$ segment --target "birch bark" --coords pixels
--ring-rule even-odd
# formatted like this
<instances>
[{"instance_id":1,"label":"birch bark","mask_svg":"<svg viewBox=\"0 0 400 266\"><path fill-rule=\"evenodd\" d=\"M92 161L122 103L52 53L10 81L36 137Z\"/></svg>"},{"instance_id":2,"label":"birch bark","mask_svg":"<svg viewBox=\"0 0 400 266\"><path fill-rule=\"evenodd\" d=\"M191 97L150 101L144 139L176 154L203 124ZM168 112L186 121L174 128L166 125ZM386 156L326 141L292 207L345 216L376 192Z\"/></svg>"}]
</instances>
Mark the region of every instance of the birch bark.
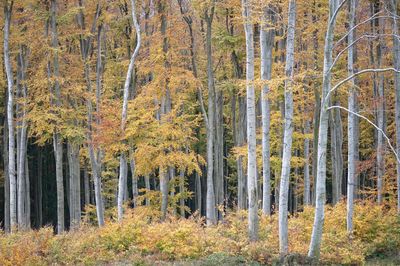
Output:
<instances>
[{"instance_id":1,"label":"birch bark","mask_svg":"<svg viewBox=\"0 0 400 266\"><path fill-rule=\"evenodd\" d=\"M353 227L354 197L355 184L356 180L356 153L355 155L356 147L356 139L355 139L357 132L356 133L357 121L356 116L351 113L353 112L357 112L356 101L356 90L354 82L352 78L348 101L348 109L352 111L348 113L348 169L347 192L347 231L352 233ZM355 24L355 20L356 0L349 0L349 28L352 29ZM354 46L348 49L348 75L350 76L354 74L354 50L355 52ZM354 31L350 31L348 37L348 43L353 43L355 38Z\"/></svg>"},{"instance_id":2,"label":"birch bark","mask_svg":"<svg viewBox=\"0 0 400 266\"><path fill-rule=\"evenodd\" d=\"M329 19L325 38L324 53L323 81L322 90L322 97L320 119L318 142L318 150L317 173L315 203L316 206L313 227L309 249L308 256L316 260L319 259L324 219L324 207L326 199L326 164L328 120L328 115L329 99L326 99L331 86L331 73L330 69L332 64L332 60L333 40L337 14L345 1L343 0L339 6L337 0L329 0Z\"/></svg>"},{"instance_id":3,"label":"birch bark","mask_svg":"<svg viewBox=\"0 0 400 266\"><path fill-rule=\"evenodd\" d=\"M131 0L132 16L133 23L136 31L136 35L137 39L135 50L130 59L130 63L127 71L127 75L125 81L123 93L123 102L121 120L121 131L124 132L126 124L127 118L127 114L129 93L129 89L136 57L138 55L141 43L140 26L137 19L136 12L135 0ZM125 174L126 173L125 168L127 168L127 161L123 152L120 156L120 173L118 185L118 197L117 201L118 213L118 221L122 221L123 217L123 200L126 183L127 178Z\"/></svg>"},{"instance_id":4,"label":"birch bark","mask_svg":"<svg viewBox=\"0 0 400 266\"><path fill-rule=\"evenodd\" d=\"M258 220L257 185L256 144L256 121L254 77L254 41L251 6L248 0L242 0L242 14L244 22L244 27L246 39L246 84L247 106L247 128L248 150L247 178L248 182L247 186L248 190L248 202L249 206L248 217L248 229L250 241L256 241L258 238Z\"/></svg>"},{"instance_id":5,"label":"birch bark","mask_svg":"<svg viewBox=\"0 0 400 266\"><path fill-rule=\"evenodd\" d=\"M283 148L282 165L279 196L279 235L280 251L281 255L286 255L288 251L288 197L290 177L290 168L293 128L294 130L293 119L293 85L294 63L295 28L296 8L296 4L295 0L291 0L289 3L289 13L287 35L286 60L285 73L286 77L285 84L285 118L284 131Z\"/></svg>"},{"instance_id":6,"label":"birch bark","mask_svg":"<svg viewBox=\"0 0 400 266\"><path fill-rule=\"evenodd\" d=\"M262 116L262 160L263 186L262 209L264 215L271 215L271 185L270 162L270 110L269 87L267 84L263 84L261 94ZM267 8L263 11L263 24L260 30L260 39L261 61L261 81L267 81L271 79L272 65L272 52L274 41L275 31L272 27L272 16Z\"/></svg>"},{"instance_id":7,"label":"birch bark","mask_svg":"<svg viewBox=\"0 0 400 266\"><path fill-rule=\"evenodd\" d=\"M206 215L207 225L214 225L217 223L216 212L216 203L214 185L214 147L215 129L214 125L215 115L215 98L214 75L213 70L212 47L212 24L214 17L215 1L213 0L210 10L207 9L205 12L205 18L207 26L206 31L206 43L207 65L208 94L208 107L207 140L207 184L206 207Z\"/></svg>"}]
</instances>

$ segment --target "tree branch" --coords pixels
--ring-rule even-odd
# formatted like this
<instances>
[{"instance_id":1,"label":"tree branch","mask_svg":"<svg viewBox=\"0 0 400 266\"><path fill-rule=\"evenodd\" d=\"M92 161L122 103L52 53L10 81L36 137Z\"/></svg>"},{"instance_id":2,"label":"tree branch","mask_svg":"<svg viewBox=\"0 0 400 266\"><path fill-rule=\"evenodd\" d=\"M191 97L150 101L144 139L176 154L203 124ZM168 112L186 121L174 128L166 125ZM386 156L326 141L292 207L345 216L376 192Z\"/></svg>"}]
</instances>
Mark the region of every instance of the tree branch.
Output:
<instances>
[{"instance_id":1,"label":"tree branch","mask_svg":"<svg viewBox=\"0 0 400 266\"><path fill-rule=\"evenodd\" d=\"M336 17L338 14L340 10L344 5L347 1L348 0L343 0L339 5L331 17L329 23L331 27L336 20Z\"/></svg>"},{"instance_id":2,"label":"tree branch","mask_svg":"<svg viewBox=\"0 0 400 266\"><path fill-rule=\"evenodd\" d=\"M382 16L376 16L381 13L383 12L381 11L380 11L367 19L359 23L347 31L345 35L337 41L333 48L336 48L340 43L346 39L348 35L358 27L372 20L382 18L391 18L396 19L395 17L386 15Z\"/></svg>"},{"instance_id":3,"label":"tree branch","mask_svg":"<svg viewBox=\"0 0 400 266\"><path fill-rule=\"evenodd\" d=\"M338 83L329 91L324 99L324 101L327 101L329 98L332 92L333 92L341 86L348 81L349 81L359 75L367 73L378 73L392 71L398 73L400 73L400 70L396 70L395 68L385 68L381 69L365 69L351 75L344 79Z\"/></svg>"},{"instance_id":4,"label":"tree branch","mask_svg":"<svg viewBox=\"0 0 400 266\"><path fill-rule=\"evenodd\" d=\"M327 110L337 109L341 109L344 110L349 113L363 119L369 123L370 124L383 135L387 142L390 148L394 154L398 163L400 163L400 159L391 142L389 138L381 128L380 128L369 119L366 117L358 113L352 111L342 106L334 105L336 106L330 106Z\"/></svg>"},{"instance_id":5,"label":"tree branch","mask_svg":"<svg viewBox=\"0 0 400 266\"><path fill-rule=\"evenodd\" d=\"M379 37L392 36L400 40L400 36L395 34L365 34L361 36L354 41L339 52L335 58L328 71L332 71L333 68L339 59L341 55L354 45L361 40L365 38L369 38L374 39Z\"/></svg>"}]
</instances>

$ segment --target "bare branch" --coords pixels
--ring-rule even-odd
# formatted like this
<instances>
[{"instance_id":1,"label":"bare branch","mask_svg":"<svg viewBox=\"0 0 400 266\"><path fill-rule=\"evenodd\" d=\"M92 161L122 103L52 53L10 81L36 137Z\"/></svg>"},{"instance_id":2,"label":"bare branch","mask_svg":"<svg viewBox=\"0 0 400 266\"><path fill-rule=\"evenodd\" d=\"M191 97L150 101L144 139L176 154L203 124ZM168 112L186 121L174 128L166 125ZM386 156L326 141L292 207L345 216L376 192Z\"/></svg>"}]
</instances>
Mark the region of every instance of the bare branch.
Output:
<instances>
[{"instance_id":1,"label":"bare branch","mask_svg":"<svg viewBox=\"0 0 400 266\"><path fill-rule=\"evenodd\" d=\"M350 48L363 39L368 38L374 39L379 37L383 37L390 36L394 37L400 40L400 36L395 34L364 34L351 43L339 52L335 58L328 71L332 71L333 68L339 59L341 55L342 55Z\"/></svg>"},{"instance_id":2,"label":"bare branch","mask_svg":"<svg viewBox=\"0 0 400 266\"><path fill-rule=\"evenodd\" d=\"M391 71L398 73L400 73L400 70L396 70L395 68L385 68L381 69L365 69L353 74L342 80L338 83L329 91L324 99L324 101L327 101L329 98L332 92L333 92L341 86L347 82L358 76L362 74L369 73L379 73Z\"/></svg>"},{"instance_id":3,"label":"bare branch","mask_svg":"<svg viewBox=\"0 0 400 266\"><path fill-rule=\"evenodd\" d=\"M201 111L203 115L205 122L208 128L209 124L207 112L206 112L204 103L201 89L199 87L198 90L198 96L200 104Z\"/></svg>"},{"instance_id":4,"label":"bare branch","mask_svg":"<svg viewBox=\"0 0 400 266\"><path fill-rule=\"evenodd\" d=\"M352 111L342 106L334 105L336 106L331 106L326 110L331 110L337 108L335 109L340 109L344 110L349 113L363 119L369 123L370 124L383 135L387 142L390 148L394 154L398 163L400 163L400 159L388 136L385 133L385 132L369 119L366 117L358 113Z\"/></svg>"},{"instance_id":5,"label":"bare branch","mask_svg":"<svg viewBox=\"0 0 400 266\"><path fill-rule=\"evenodd\" d=\"M338 40L334 46L335 49L341 42L345 40L350 33L360 26L372 20L378 19L381 18L392 18L396 20L397 18L393 16L386 15L382 16L376 16L381 13L383 12L381 11L380 11L367 19L359 23L350 29L349 30L343 37Z\"/></svg>"},{"instance_id":6,"label":"bare branch","mask_svg":"<svg viewBox=\"0 0 400 266\"><path fill-rule=\"evenodd\" d=\"M336 21L336 17L338 14L340 10L344 5L347 1L348 0L343 0L339 5L331 17L331 18L329 22L329 23L332 27L332 24Z\"/></svg>"}]
</instances>

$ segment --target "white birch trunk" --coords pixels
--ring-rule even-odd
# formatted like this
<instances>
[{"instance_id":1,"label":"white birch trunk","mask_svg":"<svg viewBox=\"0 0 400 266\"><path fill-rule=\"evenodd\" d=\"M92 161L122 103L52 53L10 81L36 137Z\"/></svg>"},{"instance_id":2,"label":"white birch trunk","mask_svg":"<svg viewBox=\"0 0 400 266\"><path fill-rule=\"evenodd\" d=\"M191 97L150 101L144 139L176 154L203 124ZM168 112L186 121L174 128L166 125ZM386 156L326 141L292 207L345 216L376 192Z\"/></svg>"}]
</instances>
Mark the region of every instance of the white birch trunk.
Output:
<instances>
[{"instance_id":1,"label":"white birch trunk","mask_svg":"<svg viewBox=\"0 0 400 266\"><path fill-rule=\"evenodd\" d=\"M70 229L76 229L79 227L81 218L80 194L80 176L79 153L79 145L69 142L67 148L68 153L69 173L69 182L70 204L69 208L70 214Z\"/></svg>"},{"instance_id":2,"label":"white birch trunk","mask_svg":"<svg viewBox=\"0 0 400 266\"><path fill-rule=\"evenodd\" d=\"M150 192L151 189L150 184L150 179L149 175L147 175L143 178L145 179L145 183L146 193ZM145 201L145 206L150 206L150 200L148 196L146 196Z\"/></svg>"},{"instance_id":3,"label":"white birch trunk","mask_svg":"<svg viewBox=\"0 0 400 266\"><path fill-rule=\"evenodd\" d=\"M304 143L304 158L305 162L304 169L304 184L303 203L306 207L307 206L311 204L310 185L310 172L309 168L310 146L310 142L309 138L305 138ZM310 121L306 119L305 124L305 133L308 134L310 133Z\"/></svg>"},{"instance_id":4,"label":"white birch trunk","mask_svg":"<svg viewBox=\"0 0 400 266\"><path fill-rule=\"evenodd\" d=\"M279 205L279 232L280 254L285 256L288 252L288 197L290 177L290 169L291 153L293 129L294 128L293 121L293 83L294 61L295 30L296 4L295 0L291 0L289 3L289 12L287 36L286 59L285 76L286 74L285 87L285 116L284 133L283 146L282 167L280 184Z\"/></svg>"},{"instance_id":5,"label":"white birch trunk","mask_svg":"<svg viewBox=\"0 0 400 266\"><path fill-rule=\"evenodd\" d=\"M396 135L396 151L398 155L400 152L400 73L397 72L394 74L395 78L395 113ZM393 19L392 24L392 34L394 34L393 39L393 55L394 67L398 72L400 69L400 42L397 36L399 32L398 27L397 19ZM397 205L397 210L400 215L400 163L397 162ZM391 14L398 15L397 8L397 0L388 0L389 11L393 13Z\"/></svg>"},{"instance_id":6,"label":"white birch trunk","mask_svg":"<svg viewBox=\"0 0 400 266\"><path fill-rule=\"evenodd\" d=\"M263 84L261 94L262 116L262 162L263 184L262 209L264 215L271 215L271 185L270 162L270 109L269 88L267 84ZM261 62L261 80L266 81L271 79L272 65L272 50L273 48L275 31L272 29L267 29L268 25L270 28L272 20L269 15L267 9L263 11L263 24L260 30L260 40Z\"/></svg>"},{"instance_id":7,"label":"white birch trunk","mask_svg":"<svg viewBox=\"0 0 400 266\"><path fill-rule=\"evenodd\" d=\"M124 132L127 119L127 114L129 93L129 89L136 57L137 57L140 47L141 43L140 26L137 19L136 13L135 0L131 0L132 16L133 23L136 31L137 43L134 52L131 57L124 86L123 97L123 101L121 121L121 128L122 132ZM125 169L127 166L127 162L124 154L120 154L120 173L118 185L118 200L117 198L118 206L118 220L122 222L123 216L123 199L126 183Z\"/></svg>"},{"instance_id":8,"label":"white birch trunk","mask_svg":"<svg viewBox=\"0 0 400 266\"><path fill-rule=\"evenodd\" d=\"M90 190L89 181L89 177L87 169L87 166L85 162L83 178L84 196L84 206L88 206L86 205L90 204Z\"/></svg>"},{"instance_id":9,"label":"white birch trunk","mask_svg":"<svg viewBox=\"0 0 400 266\"><path fill-rule=\"evenodd\" d=\"M356 183L356 156L355 152L357 143L355 138L357 133L357 123L358 119L351 113L352 112L357 112L356 108L356 90L354 82L352 78L348 101L348 109L352 111L348 113L348 169L347 192L347 231L352 233L353 227L354 196L354 194ZM355 52L354 46L348 49L348 75L350 76L354 74L354 50ZM349 12L349 28L352 29L355 24L355 16L356 0L349 0L350 11ZM350 44L355 41L354 31L350 31L348 37L348 43Z\"/></svg>"},{"instance_id":10,"label":"white birch trunk","mask_svg":"<svg viewBox=\"0 0 400 266\"><path fill-rule=\"evenodd\" d=\"M8 137L8 176L10 192L10 226L11 232L17 229L17 185L15 165L15 146L14 123L14 96L13 81L12 66L10 61L9 40L11 19L12 9L12 3L10 6L7 1L4 11L4 17L5 21L3 39L4 37L4 62L7 78L8 97L7 106L7 115Z\"/></svg>"},{"instance_id":11,"label":"white birch trunk","mask_svg":"<svg viewBox=\"0 0 400 266\"><path fill-rule=\"evenodd\" d=\"M247 128L248 150L248 169L247 178L248 182L247 186L248 190L248 228L250 241L256 241L258 238L258 221L257 182L256 138L256 121L254 75L254 40L251 8L248 0L242 0L242 14L244 21L244 25L246 40L246 84L247 106Z\"/></svg>"},{"instance_id":12,"label":"white birch trunk","mask_svg":"<svg viewBox=\"0 0 400 266\"><path fill-rule=\"evenodd\" d=\"M65 227L64 214L64 196L63 173L63 141L59 130L56 125L53 135L53 142L55 158L56 170L57 197L57 233L60 234L64 231ZM51 0L51 16L50 20L51 32L51 45L54 50L53 63L53 76L55 79L54 89L55 97L54 101L57 108L61 108L61 93L59 81L59 71L58 48L58 43L57 22L56 18L57 6L56 0Z\"/></svg>"},{"instance_id":13,"label":"white birch trunk","mask_svg":"<svg viewBox=\"0 0 400 266\"><path fill-rule=\"evenodd\" d=\"M28 226L27 206L27 202L26 198L28 190L25 170L26 166L27 138L26 108L26 100L27 96L26 85L24 85L25 73L25 54L24 49L22 46L18 55L17 72L17 94L20 99L17 105L16 110L19 121L17 124L18 128L17 129L17 202L18 226L19 230L26 230Z\"/></svg>"},{"instance_id":14,"label":"white birch trunk","mask_svg":"<svg viewBox=\"0 0 400 266\"><path fill-rule=\"evenodd\" d=\"M378 199L378 204L382 204L383 183L383 179L385 171L385 149L386 151L385 141L384 137L381 131L377 130L377 190L378 194L377 201ZM385 78L383 73L379 75L374 75L378 78L377 85L377 126L386 132L385 117L385 107L384 80ZM383 43L381 43L377 46L378 52L378 68L381 64L382 51L381 51ZM384 40L379 40L381 42Z\"/></svg>"},{"instance_id":15,"label":"white birch trunk","mask_svg":"<svg viewBox=\"0 0 400 266\"><path fill-rule=\"evenodd\" d=\"M212 51L212 45L211 41L212 35L212 23L214 15L214 0L210 12L206 11L206 22L207 26L206 33L206 42L207 64L208 93L208 108L207 141L207 182L206 209L206 221L208 226L217 224L216 213L216 205L214 185L214 138L215 132L214 128L215 110L215 99L214 76L213 70Z\"/></svg>"},{"instance_id":16,"label":"white birch trunk","mask_svg":"<svg viewBox=\"0 0 400 266\"><path fill-rule=\"evenodd\" d=\"M324 55L323 80L321 109L319 130L318 143L318 148L317 175L315 195L315 204L316 206L313 227L309 249L308 256L316 260L319 259L324 219L324 207L326 199L326 169L328 122L328 115L329 99L325 99L327 96L331 86L331 74L330 70L332 63L332 55L333 45L334 29L336 22L336 16L342 5L338 7L337 0L329 0L330 13L327 30L325 38Z\"/></svg>"},{"instance_id":17,"label":"white birch trunk","mask_svg":"<svg viewBox=\"0 0 400 266\"><path fill-rule=\"evenodd\" d=\"M138 178L135 172L135 161L133 157L133 154L131 154L130 166L131 170L132 178L132 195L134 207L135 207L138 205L137 200L138 194L139 196L138 185Z\"/></svg>"},{"instance_id":18,"label":"white birch trunk","mask_svg":"<svg viewBox=\"0 0 400 266\"><path fill-rule=\"evenodd\" d=\"M5 195L4 206L4 230L6 233L10 233L10 183L8 171L9 167L8 162L9 158L8 157L8 124L7 113L6 111L3 131L3 152L4 174L5 179L4 184L4 191ZM7 102L8 101L8 97L6 97L5 101Z\"/></svg>"}]
</instances>

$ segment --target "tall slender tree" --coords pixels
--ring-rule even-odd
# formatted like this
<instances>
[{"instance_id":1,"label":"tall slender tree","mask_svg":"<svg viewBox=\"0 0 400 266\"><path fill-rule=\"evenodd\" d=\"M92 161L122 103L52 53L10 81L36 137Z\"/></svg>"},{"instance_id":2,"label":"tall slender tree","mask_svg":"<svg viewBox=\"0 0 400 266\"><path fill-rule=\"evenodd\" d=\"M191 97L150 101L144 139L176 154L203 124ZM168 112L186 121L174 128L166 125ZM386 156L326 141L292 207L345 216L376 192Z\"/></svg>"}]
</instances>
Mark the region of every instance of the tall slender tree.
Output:
<instances>
[{"instance_id":1,"label":"tall slender tree","mask_svg":"<svg viewBox=\"0 0 400 266\"><path fill-rule=\"evenodd\" d=\"M294 108L293 103L293 91L294 59L295 33L296 5L296 0L290 0L289 5L289 10L288 25L286 45L286 60L285 73L286 77L285 82L285 117L284 130L283 149L282 166L279 196L279 235L280 251L281 255L286 255L288 252L288 209L289 193L290 171L291 152L293 136L293 131L294 127L293 122L293 112Z\"/></svg>"},{"instance_id":2,"label":"tall slender tree","mask_svg":"<svg viewBox=\"0 0 400 266\"><path fill-rule=\"evenodd\" d=\"M206 23L206 43L207 69L208 93L208 106L207 129L207 184L206 207L206 213L207 225L211 225L216 224L217 220L216 213L216 204L214 184L214 150L215 128L214 126L215 122L215 92L214 75L213 68L212 45L212 24L214 19L215 5L215 0L212 0L211 7L206 9L204 15Z\"/></svg>"},{"instance_id":3,"label":"tall slender tree","mask_svg":"<svg viewBox=\"0 0 400 266\"><path fill-rule=\"evenodd\" d=\"M356 148L356 126L357 121L356 116L349 112L348 115L348 169L347 192L347 231L350 232L353 230L353 211L354 192L356 177L356 154L355 156ZM356 103L356 90L355 86L354 79L352 79L348 102L348 109L352 112L357 112ZM352 29L355 24L356 0L349 0L349 28ZM354 58L355 46L351 46L348 51L348 72L349 76L354 75ZM348 37L348 41L349 45L355 41L354 30L350 30Z\"/></svg>"},{"instance_id":4,"label":"tall slender tree","mask_svg":"<svg viewBox=\"0 0 400 266\"><path fill-rule=\"evenodd\" d=\"M12 232L17 228L17 184L15 166L15 151L14 118L14 81L12 69L12 64L10 60L10 55L9 44L11 21L13 5L14 2L5 1L4 10L4 17L5 21L3 39L4 37L4 62L7 78L7 93L8 97L7 106L7 115L8 137L8 179L9 183L10 211L10 226Z\"/></svg>"},{"instance_id":5,"label":"tall slender tree","mask_svg":"<svg viewBox=\"0 0 400 266\"><path fill-rule=\"evenodd\" d=\"M129 91L130 84L135 63L136 58L139 52L141 44L141 35L140 26L137 19L136 11L135 0L131 0L131 6L132 10L131 13L134 26L136 33L136 46L134 52L131 57L124 85L123 94L123 100L121 122L121 131L124 132L126 124L127 118ZM118 220L122 222L123 216L123 203L125 187L127 186L127 178L126 173L127 163L126 156L123 151L120 156L120 170L118 186Z\"/></svg>"},{"instance_id":6,"label":"tall slender tree","mask_svg":"<svg viewBox=\"0 0 400 266\"><path fill-rule=\"evenodd\" d=\"M251 241L256 241L258 238L258 220L257 185L256 144L256 124L255 101L254 74L254 37L251 6L249 0L242 0L242 14L244 22L244 26L246 39L246 85L247 107L247 128L248 150L247 178L248 186L248 225L249 237Z\"/></svg>"},{"instance_id":7,"label":"tall slender tree","mask_svg":"<svg viewBox=\"0 0 400 266\"><path fill-rule=\"evenodd\" d=\"M400 69L400 42L398 38L399 31L398 28L398 22L397 17L398 11L397 7L398 1L394 0L388 0L387 2L388 8L391 13L393 17L392 22L393 46L393 57L394 67L396 71L394 75L395 77L394 82L395 80L395 113L396 135L396 149L398 155L400 151L400 73L398 72ZM397 187L400 188L400 162L397 162ZM400 189L397 189L397 210L400 214Z\"/></svg>"},{"instance_id":8,"label":"tall slender tree","mask_svg":"<svg viewBox=\"0 0 400 266\"><path fill-rule=\"evenodd\" d=\"M337 14L346 1L347 0L343 0L339 5L337 0L329 0L329 19L325 37L324 54L323 81L320 117L318 141L318 153L316 187L315 192L316 204L313 228L312 233L308 256L315 259L319 259L324 217L324 207L326 199L326 162L327 142L328 120L328 109L329 105L328 96L331 86L331 71L332 61L333 40Z\"/></svg>"},{"instance_id":9,"label":"tall slender tree","mask_svg":"<svg viewBox=\"0 0 400 266\"><path fill-rule=\"evenodd\" d=\"M57 233L60 234L64 231L65 227L64 204L64 192L63 169L63 141L59 126L55 125L53 136L53 142L55 158L56 170L57 198ZM54 91L54 103L58 113L62 105L61 96L59 65L59 60L58 51L59 47L58 42L57 19L57 0L51 0L50 5L50 17L51 39L51 46L53 50L53 67L52 76L54 79L53 89Z\"/></svg>"},{"instance_id":10,"label":"tall slender tree","mask_svg":"<svg viewBox=\"0 0 400 266\"><path fill-rule=\"evenodd\" d=\"M271 215L271 190L270 157L270 121L271 117L270 112L269 86L267 84L263 84L261 94L262 116L262 154L263 186L263 199L262 204L263 214L267 215ZM260 31L260 40L261 62L261 78L263 81L267 81L271 79L272 65L272 53L274 42L275 31L272 25L273 19L272 21L273 16L269 10L270 7L266 7L263 11L263 19Z\"/></svg>"}]
</instances>

